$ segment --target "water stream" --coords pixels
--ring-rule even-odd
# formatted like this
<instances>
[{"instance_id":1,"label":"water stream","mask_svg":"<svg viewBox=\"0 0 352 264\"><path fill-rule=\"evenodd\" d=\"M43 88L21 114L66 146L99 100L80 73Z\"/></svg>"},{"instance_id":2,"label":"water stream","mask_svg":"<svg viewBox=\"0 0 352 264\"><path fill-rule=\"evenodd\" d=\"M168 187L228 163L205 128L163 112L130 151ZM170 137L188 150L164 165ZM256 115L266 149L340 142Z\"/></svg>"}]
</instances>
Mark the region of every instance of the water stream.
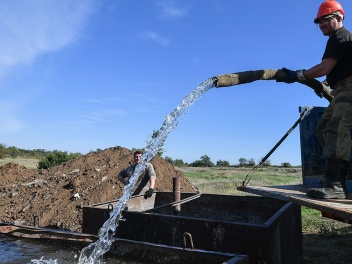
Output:
<instances>
[{"instance_id":1,"label":"water stream","mask_svg":"<svg viewBox=\"0 0 352 264\"><path fill-rule=\"evenodd\" d=\"M123 195L119 200L117 204L110 213L110 218L103 224L98 233L98 240L84 248L82 250L77 264L89 264L102 263L102 257L104 253L108 252L113 241L113 237L119 222L124 220L122 216L122 212L125 207L127 202L130 198L137 181L140 175L146 167L146 163L148 162L156 155L163 145L169 133L174 130L180 121L194 103L206 92L215 86L213 78L209 78L198 86L187 96L181 102L174 111L167 115L157 135L146 148L145 153L142 155L140 164L138 164L133 175L131 177L128 185L125 186ZM31 263L42 264L58 264L57 260L44 260L32 260Z\"/></svg>"}]
</instances>

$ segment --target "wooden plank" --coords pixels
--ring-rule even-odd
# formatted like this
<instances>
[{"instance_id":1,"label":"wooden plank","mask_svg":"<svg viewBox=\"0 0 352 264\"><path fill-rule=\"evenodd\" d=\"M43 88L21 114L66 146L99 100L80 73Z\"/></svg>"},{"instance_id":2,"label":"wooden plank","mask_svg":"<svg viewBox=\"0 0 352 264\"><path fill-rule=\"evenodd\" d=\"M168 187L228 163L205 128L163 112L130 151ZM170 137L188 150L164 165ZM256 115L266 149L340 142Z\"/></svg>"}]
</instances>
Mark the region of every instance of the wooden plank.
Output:
<instances>
[{"instance_id":1,"label":"wooden plank","mask_svg":"<svg viewBox=\"0 0 352 264\"><path fill-rule=\"evenodd\" d=\"M287 186L266 186L262 187L256 186L252 186L240 187L239 190L250 193L260 195L265 197L269 197L292 202L299 205L318 210L322 212L323 216L348 223L352 224L352 200L346 199L318 199L307 196L306 193L308 187L303 185L289 185Z\"/></svg>"}]
</instances>

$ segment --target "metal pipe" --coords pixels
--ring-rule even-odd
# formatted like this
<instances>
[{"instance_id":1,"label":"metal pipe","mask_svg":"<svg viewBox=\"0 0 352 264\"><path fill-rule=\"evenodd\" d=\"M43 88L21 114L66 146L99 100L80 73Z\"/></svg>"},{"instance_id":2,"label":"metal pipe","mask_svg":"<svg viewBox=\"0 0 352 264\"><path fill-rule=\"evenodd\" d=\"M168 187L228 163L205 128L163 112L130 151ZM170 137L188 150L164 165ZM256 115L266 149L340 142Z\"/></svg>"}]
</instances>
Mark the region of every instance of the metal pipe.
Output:
<instances>
[{"instance_id":1,"label":"metal pipe","mask_svg":"<svg viewBox=\"0 0 352 264\"><path fill-rule=\"evenodd\" d=\"M174 208L174 215L180 215L181 211L181 207L180 203L179 203L181 199L180 194L180 178L181 177L177 176L173 178L173 187L174 199L177 204L176 205Z\"/></svg>"},{"instance_id":2,"label":"metal pipe","mask_svg":"<svg viewBox=\"0 0 352 264\"><path fill-rule=\"evenodd\" d=\"M172 206L177 206L175 205L186 203L192 200L197 199L202 196L201 195L199 192L198 194L196 194L192 196L191 196L179 201L180 202L174 202L164 205L147 210L144 212L150 213L158 210L161 209Z\"/></svg>"}]
</instances>

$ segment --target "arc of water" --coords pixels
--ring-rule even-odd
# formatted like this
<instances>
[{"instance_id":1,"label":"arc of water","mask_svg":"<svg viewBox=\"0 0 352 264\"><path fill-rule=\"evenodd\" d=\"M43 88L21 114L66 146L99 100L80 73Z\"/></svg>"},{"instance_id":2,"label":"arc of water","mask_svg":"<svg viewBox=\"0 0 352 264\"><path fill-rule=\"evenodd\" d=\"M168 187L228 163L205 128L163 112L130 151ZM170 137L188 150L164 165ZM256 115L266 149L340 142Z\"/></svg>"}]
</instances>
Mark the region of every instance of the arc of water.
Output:
<instances>
[{"instance_id":1,"label":"arc of water","mask_svg":"<svg viewBox=\"0 0 352 264\"><path fill-rule=\"evenodd\" d=\"M110 214L110 218L105 222L99 231L98 240L84 248L81 252L78 264L93 264L100 260L103 254L109 251L111 245L119 222L122 218L122 211L125 207L127 202L130 198L134 187L140 175L146 167L146 163L150 161L158 152L166 140L168 135L177 125L193 104L206 92L215 86L214 82L215 78L209 78L198 86L186 97L182 101L176 108L174 111L167 115L157 135L147 147L145 152L141 158L141 163L137 165L135 171L130 179L130 183L124 187L124 193L113 210Z\"/></svg>"}]
</instances>

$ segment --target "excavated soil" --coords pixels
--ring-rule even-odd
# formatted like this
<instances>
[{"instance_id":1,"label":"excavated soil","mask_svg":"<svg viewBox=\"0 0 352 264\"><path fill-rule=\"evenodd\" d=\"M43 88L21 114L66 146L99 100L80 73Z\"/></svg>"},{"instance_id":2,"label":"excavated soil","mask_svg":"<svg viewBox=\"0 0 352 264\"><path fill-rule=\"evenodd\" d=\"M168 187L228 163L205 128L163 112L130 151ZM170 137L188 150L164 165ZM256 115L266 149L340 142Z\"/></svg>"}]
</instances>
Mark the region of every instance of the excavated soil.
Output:
<instances>
[{"instance_id":1,"label":"excavated soil","mask_svg":"<svg viewBox=\"0 0 352 264\"><path fill-rule=\"evenodd\" d=\"M88 154L46 170L29 169L14 163L8 163L0 167L0 223L5 222L27 225L38 225L44 227L55 227L78 232L82 230L82 210L83 206L115 200L121 197L123 193L123 185L117 181L116 177L119 172L133 163L133 152L123 147L113 147L97 153ZM186 179L183 173L157 155L151 161L157 175L155 191L173 191L173 177L180 176L181 192L197 192L196 188Z\"/></svg>"}]
</instances>

